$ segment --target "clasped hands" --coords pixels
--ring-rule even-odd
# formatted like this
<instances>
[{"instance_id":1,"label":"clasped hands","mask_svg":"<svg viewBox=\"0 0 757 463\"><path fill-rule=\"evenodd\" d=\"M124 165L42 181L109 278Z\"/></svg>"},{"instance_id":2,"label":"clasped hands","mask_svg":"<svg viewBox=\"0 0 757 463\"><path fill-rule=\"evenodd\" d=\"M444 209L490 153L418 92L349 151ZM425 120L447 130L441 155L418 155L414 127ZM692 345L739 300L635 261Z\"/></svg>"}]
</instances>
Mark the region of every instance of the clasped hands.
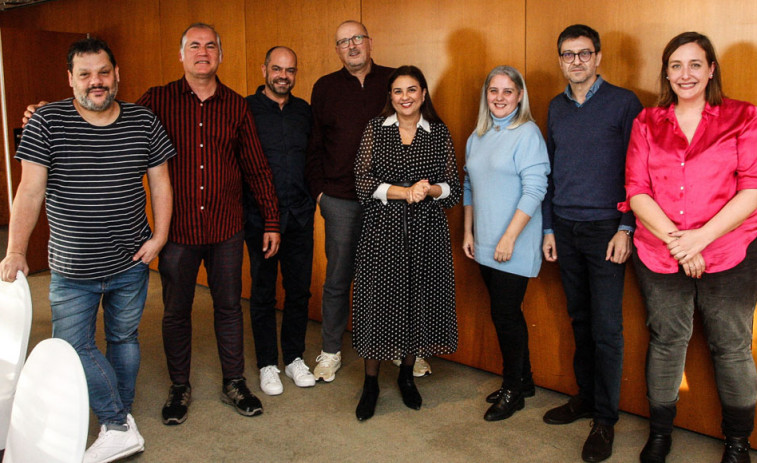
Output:
<instances>
[{"instance_id":1,"label":"clasped hands","mask_svg":"<svg viewBox=\"0 0 757 463\"><path fill-rule=\"evenodd\" d=\"M690 230L678 230L667 233L672 239L667 243L667 247L672 257L677 260L687 276L694 278L700 278L705 271L706 263L701 253L710 242L700 228Z\"/></svg>"},{"instance_id":2,"label":"clasped hands","mask_svg":"<svg viewBox=\"0 0 757 463\"><path fill-rule=\"evenodd\" d=\"M431 186L428 180L424 179L417 182L410 187L406 187L405 192L405 199L408 204L417 203L423 201L427 196Z\"/></svg>"}]
</instances>

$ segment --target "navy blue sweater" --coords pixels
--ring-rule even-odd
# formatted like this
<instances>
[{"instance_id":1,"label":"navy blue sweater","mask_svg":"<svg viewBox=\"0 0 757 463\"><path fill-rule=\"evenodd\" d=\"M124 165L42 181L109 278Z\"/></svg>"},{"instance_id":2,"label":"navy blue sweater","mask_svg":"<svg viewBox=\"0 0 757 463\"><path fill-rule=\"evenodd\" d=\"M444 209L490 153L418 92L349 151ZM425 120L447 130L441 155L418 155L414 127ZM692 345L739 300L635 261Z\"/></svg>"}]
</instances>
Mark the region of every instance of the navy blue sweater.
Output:
<instances>
[{"instance_id":1,"label":"navy blue sweater","mask_svg":"<svg viewBox=\"0 0 757 463\"><path fill-rule=\"evenodd\" d=\"M547 145L551 168L547 193L542 205L543 211L543 229L552 229L553 214L565 219L576 221L592 221L618 218L622 215L617 209L617 203L625 200L624 178L626 152L634 119L643 107L634 92L603 82L595 94L579 107L562 92L550 101L548 117ZM634 216L629 211L621 219L621 225L634 226Z\"/></svg>"}]
</instances>

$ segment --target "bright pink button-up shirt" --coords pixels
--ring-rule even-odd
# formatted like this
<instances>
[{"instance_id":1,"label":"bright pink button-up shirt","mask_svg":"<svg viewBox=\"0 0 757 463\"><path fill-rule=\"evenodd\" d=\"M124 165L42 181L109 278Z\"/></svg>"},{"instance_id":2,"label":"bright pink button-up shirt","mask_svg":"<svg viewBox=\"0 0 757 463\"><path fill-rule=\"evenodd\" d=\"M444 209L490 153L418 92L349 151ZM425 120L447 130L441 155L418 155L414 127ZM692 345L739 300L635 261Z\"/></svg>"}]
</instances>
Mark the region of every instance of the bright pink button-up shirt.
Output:
<instances>
[{"instance_id":1,"label":"bright pink button-up shirt","mask_svg":"<svg viewBox=\"0 0 757 463\"><path fill-rule=\"evenodd\" d=\"M627 198L646 193L656 202L680 230L700 228L722 209L725 204L739 191L745 189L757 189L757 108L749 103L725 98L720 106L705 106L700 123L690 145L678 124L673 105L667 108L656 107L643 110L634 122L626 160L626 186ZM757 211L734 230L713 241L702 253L708 274L733 268L744 259L747 247L757 236ZM650 270L660 273L674 273L678 271L678 263L670 254L665 244L657 238L638 221L634 240L639 257ZM621 211L628 210L628 201L618 205Z\"/></svg>"}]
</instances>

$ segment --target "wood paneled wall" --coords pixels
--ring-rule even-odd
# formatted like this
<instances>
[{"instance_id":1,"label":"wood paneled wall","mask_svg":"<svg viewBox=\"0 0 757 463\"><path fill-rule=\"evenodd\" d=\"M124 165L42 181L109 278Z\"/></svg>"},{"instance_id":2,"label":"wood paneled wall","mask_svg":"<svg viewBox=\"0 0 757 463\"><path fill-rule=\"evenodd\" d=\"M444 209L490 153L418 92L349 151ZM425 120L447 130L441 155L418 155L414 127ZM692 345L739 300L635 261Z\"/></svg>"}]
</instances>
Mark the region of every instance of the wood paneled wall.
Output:
<instances>
[{"instance_id":1,"label":"wood paneled wall","mask_svg":"<svg viewBox=\"0 0 757 463\"><path fill-rule=\"evenodd\" d=\"M426 73L435 105L451 130L462 169L465 141L474 127L480 88L486 73L497 64L511 64L525 73L536 121L544 128L548 101L565 87L557 64L556 37L566 25L581 21L597 29L602 37L604 55L600 71L608 81L634 90L646 106L654 104L661 51L671 37L684 30L697 30L709 35L720 52L726 93L735 98L757 102L757 89L749 72L757 61L757 2L696 0L686 5L647 0L633 2L521 0L455 2L451 0L357 0L279 1L274 6L261 0L232 0L214 3L197 0L61 0L0 13L0 25L72 32L91 32L110 41L121 65L121 97L132 102L149 86L163 84L182 75L177 49L180 33L191 21L214 23L223 38L224 58L219 74L224 82L245 96L263 82L260 67L266 50L275 45L287 45L298 53L299 65L295 94L308 100L316 78L340 67L333 45L335 27L345 19L363 20L372 36L375 62L392 66L416 64ZM530 328L531 352L537 384L568 393L576 392L572 370L573 341L556 264L545 264L539 277L531 281L523 308ZM461 349L449 358L497 373L502 364L488 313L488 300L475 265L461 255L462 212L459 206L449 212L455 254ZM719 436L719 405L712 378L712 367L699 324L689 350L677 424L704 433ZM624 304L626 342L621 407L633 413L647 414L643 367L647 338L643 307L633 271L629 266ZM310 316L319 318L320 296L325 270L322 221L316 213L316 249ZM249 278L245 276L245 295L249 294Z\"/></svg>"}]
</instances>

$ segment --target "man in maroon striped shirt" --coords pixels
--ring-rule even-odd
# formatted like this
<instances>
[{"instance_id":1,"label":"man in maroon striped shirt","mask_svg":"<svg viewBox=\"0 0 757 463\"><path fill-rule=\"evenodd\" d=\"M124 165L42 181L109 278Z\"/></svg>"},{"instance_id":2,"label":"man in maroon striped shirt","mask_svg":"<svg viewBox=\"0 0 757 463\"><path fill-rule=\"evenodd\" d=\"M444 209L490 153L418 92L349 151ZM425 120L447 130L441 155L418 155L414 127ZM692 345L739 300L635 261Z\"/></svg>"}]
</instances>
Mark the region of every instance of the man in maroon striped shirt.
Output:
<instances>
[{"instance_id":1,"label":"man in maroon striped shirt","mask_svg":"<svg viewBox=\"0 0 757 463\"><path fill-rule=\"evenodd\" d=\"M196 280L201 262L205 264L214 307L214 323L223 376L222 400L231 405L242 415L253 416L263 413L261 402L249 391L244 377L243 320L240 303L244 235L242 202L243 180L247 182L258 204L264 219L263 251L266 258L277 253L280 238L278 204L269 167L260 145L252 117L245 99L222 84L216 75L222 56L220 37L210 24L196 23L188 27L182 36L180 54L185 72L183 78L163 86L149 89L137 103L149 107L162 122L178 153L168 165L175 194L174 211L167 243L160 255L159 266L163 287L164 312L163 323L163 338L171 384L168 399L162 411L164 425L177 425L186 420L191 394L189 378L191 353L191 313Z\"/></svg>"}]
</instances>

